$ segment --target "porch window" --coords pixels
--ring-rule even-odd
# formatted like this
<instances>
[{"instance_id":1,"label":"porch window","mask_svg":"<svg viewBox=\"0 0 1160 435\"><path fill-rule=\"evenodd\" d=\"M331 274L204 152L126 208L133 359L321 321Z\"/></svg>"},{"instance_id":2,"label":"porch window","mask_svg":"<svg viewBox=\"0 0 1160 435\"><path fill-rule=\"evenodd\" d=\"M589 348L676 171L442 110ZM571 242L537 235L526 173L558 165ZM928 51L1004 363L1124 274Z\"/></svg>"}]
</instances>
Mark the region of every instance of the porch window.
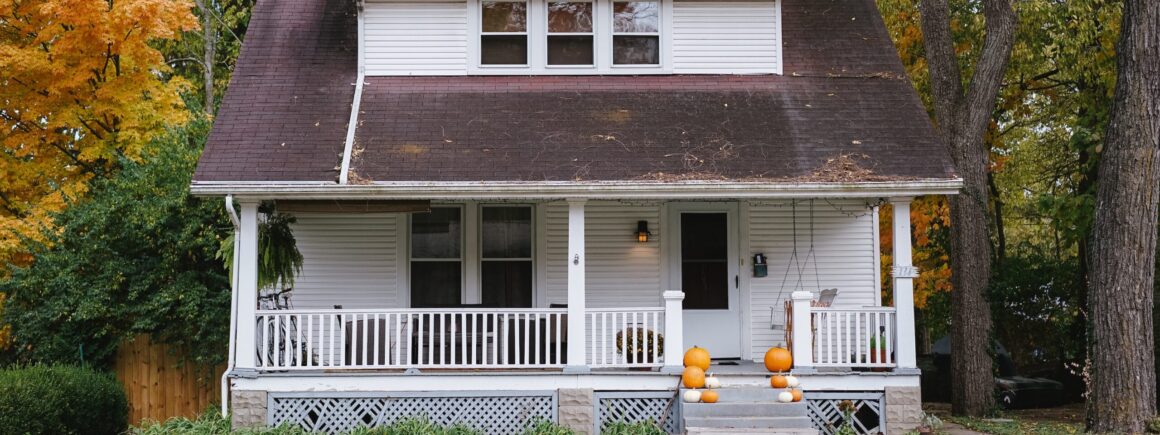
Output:
<instances>
[{"instance_id":1,"label":"porch window","mask_svg":"<svg viewBox=\"0 0 1160 435\"><path fill-rule=\"evenodd\" d=\"M428 307L455 306L461 303L462 281L462 209L458 207L432 207L431 213L413 214L411 221L410 276L411 306L419 308Z\"/></svg>"},{"instance_id":2,"label":"porch window","mask_svg":"<svg viewBox=\"0 0 1160 435\"><path fill-rule=\"evenodd\" d=\"M532 208L528 206L483 206L481 212L481 279L482 301L485 306L498 307L532 307L533 270L532 247Z\"/></svg>"},{"instance_id":3,"label":"porch window","mask_svg":"<svg viewBox=\"0 0 1160 435\"><path fill-rule=\"evenodd\" d=\"M527 65L528 44L527 2L505 1L481 1L482 17L480 44L480 62L484 65Z\"/></svg>"}]
</instances>

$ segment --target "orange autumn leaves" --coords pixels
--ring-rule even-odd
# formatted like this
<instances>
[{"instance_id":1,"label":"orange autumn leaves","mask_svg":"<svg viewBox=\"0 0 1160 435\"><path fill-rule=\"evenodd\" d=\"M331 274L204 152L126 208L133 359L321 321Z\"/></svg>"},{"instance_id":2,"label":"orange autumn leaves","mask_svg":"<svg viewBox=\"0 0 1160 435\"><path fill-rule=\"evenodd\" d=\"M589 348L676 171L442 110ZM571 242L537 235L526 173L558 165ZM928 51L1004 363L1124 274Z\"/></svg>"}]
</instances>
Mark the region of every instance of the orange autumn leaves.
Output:
<instances>
[{"instance_id":1,"label":"orange autumn leaves","mask_svg":"<svg viewBox=\"0 0 1160 435\"><path fill-rule=\"evenodd\" d=\"M157 0L0 0L0 141L4 147L0 157L0 264L28 262L23 245L25 238L37 239L44 228L51 227L51 215L85 192L92 177L114 172L122 159L138 159L149 141L168 127L183 123L188 116L178 92L186 85L182 80L170 77L162 54L149 43L159 40L180 38L181 32L196 28L197 22L187 1Z\"/></svg>"},{"instance_id":2,"label":"orange autumn leaves","mask_svg":"<svg viewBox=\"0 0 1160 435\"><path fill-rule=\"evenodd\" d=\"M919 268L920 274L914 285L914 300L917 307L924 308L929 297L935 293L951 291L952 287L947 238L950 224L948 203L945 196L926 196L916 198L911 205L910 217L912 226L913 250L913 263ZM880 217L881 275L883 281L884 299L888 297L889 291L892 287L891 272L893 267L892 248L892 208L888 204L882 206Z\"/></svg>"}]
</instances>

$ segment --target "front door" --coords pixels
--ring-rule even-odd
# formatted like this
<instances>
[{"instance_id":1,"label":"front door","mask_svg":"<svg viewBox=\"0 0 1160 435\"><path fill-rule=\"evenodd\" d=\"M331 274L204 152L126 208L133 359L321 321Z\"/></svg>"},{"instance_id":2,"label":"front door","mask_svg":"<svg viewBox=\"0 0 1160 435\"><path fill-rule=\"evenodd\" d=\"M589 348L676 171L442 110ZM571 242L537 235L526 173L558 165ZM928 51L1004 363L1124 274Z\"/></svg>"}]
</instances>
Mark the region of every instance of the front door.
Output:
<instances>
[{"instance_id":1,"label":"front door","mask_svg":"<svg viewBox=\"0 0 1160 435\"><path fill-rule=\"evenodd\" d=\"M672 285L685 293L683 316L685 347L699 346L708 349L713 358L739 358L741 354L741 335L739 300L736 230L736 206L732 204L674 204L671 225L673 229L672 274L670 278Z\"/></svg>"}]
</instances>

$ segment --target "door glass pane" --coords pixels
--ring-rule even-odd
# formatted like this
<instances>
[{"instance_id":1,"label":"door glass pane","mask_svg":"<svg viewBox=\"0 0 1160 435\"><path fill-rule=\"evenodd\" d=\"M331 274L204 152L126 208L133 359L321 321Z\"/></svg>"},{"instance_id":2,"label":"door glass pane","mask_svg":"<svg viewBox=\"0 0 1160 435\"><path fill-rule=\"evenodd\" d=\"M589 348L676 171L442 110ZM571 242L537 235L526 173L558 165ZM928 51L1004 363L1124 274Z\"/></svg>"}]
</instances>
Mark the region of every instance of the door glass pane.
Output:
<instances>
[{"instance_id":1,"label":"door glass pane","mask_svg":"<svg viewBox=\"0 0 1160 435\"><path fill-rule=\"evenodd\" d=\"M482 207L482 252L484 258L530 258L532 253L531 226L531 207Z\"/></svg>"},{"instance_id":2,"label":"door glass pane","mask_svg":"<svg viewBox=\"0 0 1160 435\"><path fill-rule=\"evenodd\" d=\"M548 33L591 33L593 30L592 19L593 3L567 2L555 2L549 3L548 10Z\"/></svg>"},{"instance_id":3,"label":"door glass pane","mask_svg":"<svg viewBox=\"0 0 1160 435\"><path fill-rule=\"evenodd\" d=\"M483 305L489 307L518 308L528 308L532 306L532 261L518 260L514 261L482 261L481 273Z\"/></svg>"},{"instance_id":4,"label":"door glass pane","mask_svg":"<svg viewBox=\"0 0 1160 435\"><path fill-rule=\"evenodd\" d=\"M461 303L461 261L412 261L410 270L411 306L416 308L431 307L445 307L456 306Z\"/></svg>"},{"instance_id":5,"label":"door glass pane","mask_svg":"<svg viewBox=\"0 0 1160 435\"><path fill-rule=\"evenodd\" d=\"M433 207L429 213L417 213L412 215L411 234L411 258L460 258L461 228L460 209L455 207Z\"/></svg>"},{"instance_id":6,"label":"door glass pane","mask_svg":"<svg viewBox=\"0 0 1160 435\"><path fill-rule=\"evenodd\" d=\"M655 2L613 2L613 31L617 33L654 33L659 31L659 3Z\"/></svg>"},{"instance_id":7,"label":"door glass pane","mask_svg":"<svg viewBox=\"0 0 1160 435\"><path fill-rule=\"evenodd\" d=\"M490 65L523 65L527 63L527 35L485 35L481 35L481 64Z\"/></svg>"},{"instance_id":8,"label":"door glass pane","mask_svg":"<svg viewBox=\"0 0 1160 435\"><path fill-rule=\"evenodd\" d=\"M526 4L522 2L494 2L486 1L482 3L482 31L486 33L499 32L526 32Z\"/></svg>"},{"instance_id":9,"label":"door glass pane","mask_svg":"<svg viewBox=\"0 0 1160 435\"><path fill-rule=\"evenodd\" d=\"M593 46L593 37L588 35L567 36L555 35L550 35L548 38L548 65L594 65Z\"/></svg>"},{"instance_id":10,"label":"door glass pane","mask_svg":"<svg viewBox=\"0 0 1160 435\"><path fill-rule=\"evenodd\" d=\"M633 36L615 35L613 38L613 63L617 65L632 65L636 64L653 65L659 64L659 36Z\"/></svg>"},{"instance_id":11,"label":"door glass pane","mask_svg":"<svg viewBox=\"0 0 1160 435\"><path fill-rule=\"evenodd\" d=\"M683 305L684 309L729 309L728 296L730 279L728 275L728 237L726 213L682 213L681 218L681 262L682 288L685 294Z\"/></svg>"}]
</instances>

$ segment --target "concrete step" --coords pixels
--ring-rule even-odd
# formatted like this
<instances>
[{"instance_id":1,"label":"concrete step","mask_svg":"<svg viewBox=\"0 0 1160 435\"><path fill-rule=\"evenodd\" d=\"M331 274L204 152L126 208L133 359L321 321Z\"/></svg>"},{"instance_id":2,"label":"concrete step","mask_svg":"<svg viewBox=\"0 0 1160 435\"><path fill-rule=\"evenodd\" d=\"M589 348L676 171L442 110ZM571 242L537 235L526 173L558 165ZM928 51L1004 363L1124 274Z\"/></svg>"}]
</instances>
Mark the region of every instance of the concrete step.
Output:
<instances>
[{"instance_id":1,"label":"concrete step","mask_svg":"<svg viewBox=\"0 0 1160 435\"><path fill-rule=\"evenodd\" d=\"M762 428L758 429L732 428L712 428L692 427L686 429L686 433L690 435L753 435L757 434L766 435L818 435L819 431L812 429L772 429Z\"/></svg>"},{"instance_id":2,"label":"concrete step","mask_svg":"<svg viewBox=\"0 0 1160 435\"><path fill-rule=\"evenodd\" d=\"M700 428L733 428L756 429L812 429L810 420L804 416L797 417L693 417L685 416L685 428L695 427Z\"/></svg>"},{"instance_id":3,"label":"concrete step","mask_svg":"<svg viewBox=\"0 0 1160 435\"><path fill-rule=\"evenodd\" d=\"M799 417L807 415L807 410L804 402L786 403L768 401L754 402L720 401L716 403L684 403L683 408L683 415L687 417L746 417L753 416L776 417Z\"/></svg>"},{"instance_id":4,"label":"concrete step","mask_svg":"<svg viewBox=\"0 0 1160 435\"><path fill-rule=\"evenodd\" d=\"M719 402L777 402L777 396L786 389L776 389L768 387L748 387L724 386L716 390L719 395ZM802 407L804 416L804 402L795 402ZM683 395L686 390L683 389L679 392Z\"/></svg>"}]
</instances>

